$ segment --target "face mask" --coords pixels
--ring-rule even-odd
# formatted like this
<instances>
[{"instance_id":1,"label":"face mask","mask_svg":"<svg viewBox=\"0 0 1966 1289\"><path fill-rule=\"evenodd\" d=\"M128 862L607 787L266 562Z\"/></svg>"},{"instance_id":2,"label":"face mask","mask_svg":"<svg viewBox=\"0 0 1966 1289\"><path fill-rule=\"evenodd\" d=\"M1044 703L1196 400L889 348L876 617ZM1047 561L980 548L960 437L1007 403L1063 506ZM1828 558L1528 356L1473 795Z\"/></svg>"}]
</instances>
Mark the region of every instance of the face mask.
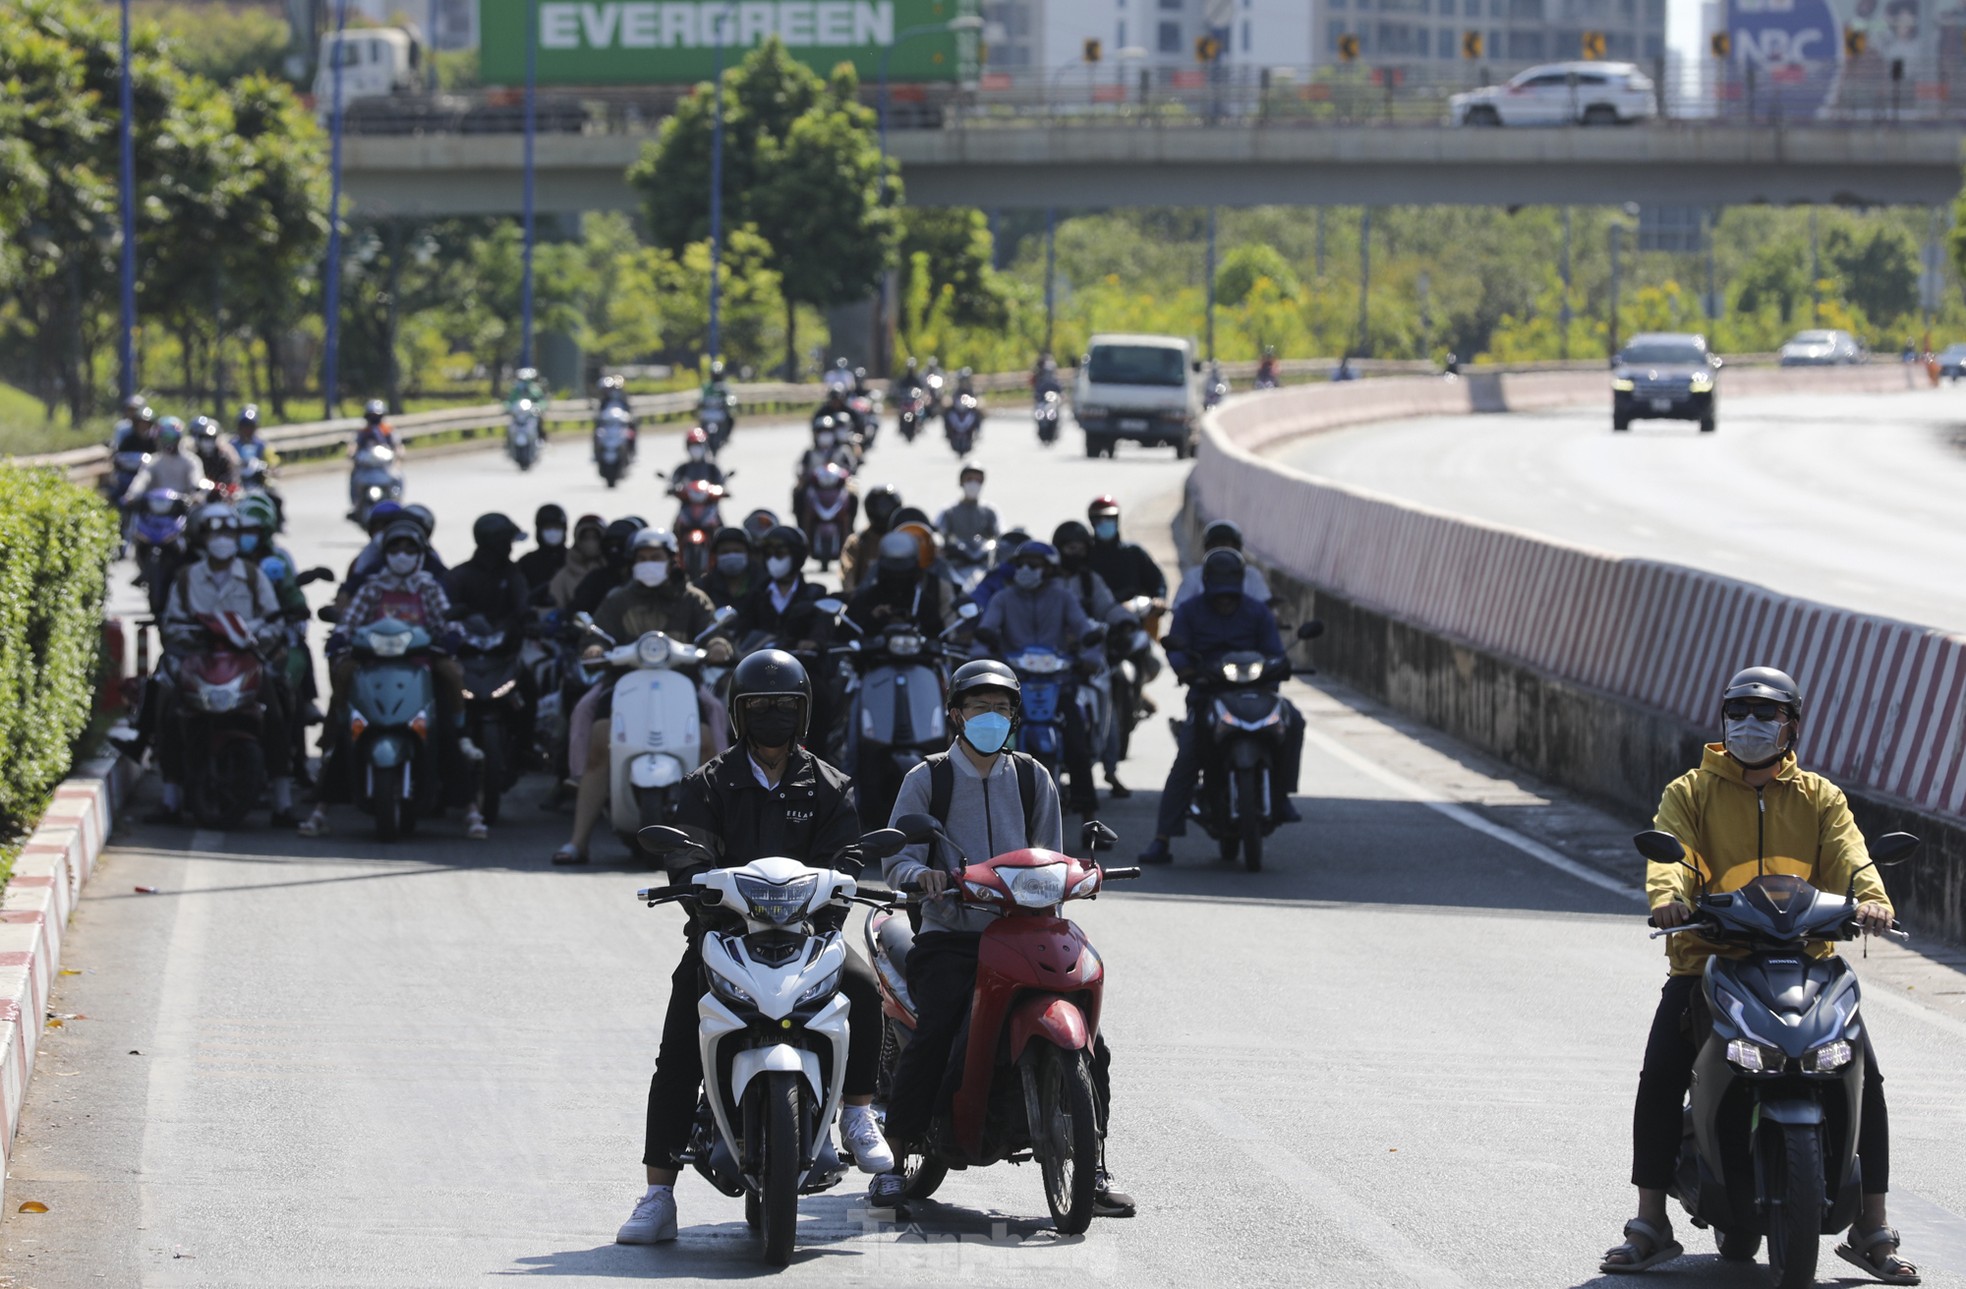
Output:
<instances>
[{"instance_id":1,"label":"face mask","mask_svg":"<svg viewBox=\"0 0 1966 1289\"><path fill-rule=\"evenodd\" d=\"M576 549L587 559L596 559L601 556L603 548L602 540L596 536L588 535L579 539L576 544Z\"/></svg>"},{"instance_id":2,"label":"face mask","mask_svg":"<svg viewBox=\"0 0 1966 1289\"><path fill-rule=\"evenodd\" d=\"M1736 720L1724 720L1724 741L1725 750L1738 762L1750 769L1766 767L1782 757L1785 751L1783 736L1785 722L1778 719L1761 719L1747 717Z\"/></svg>"},{"instance_id":3,"label":"face mask","mask_svg":"<svg viewBox=\"0 0 1966 1289\"><path fill-rule=\"evenodd\" d=\"M719 573L727 577L734 577L742 574L749 565L749 557L742 551L717 555L716 568Z\"/></svg>"},{"instance_id":4,"label":"face mask","mask_svg":"<svg viewBox=\"0 0 1966 1289\"><path fill-rule=\"evenodd\" d=\"M540 534L540 542L542 546L557 546L563 544L565 537L565 529L541 529Z\"/></svg>"},{"instance_id":5,"label":"face mask","mask_svg":"<svg viewBox=\"0 0 1966 1289\"><path fill-rule=\"evenodd\" d=\"M509 560L512 547L512 543L508 540L500 542L491 542L479 547L479 553L488 561L495 563L502 563Z\"/></svg>"},{"instance_id":6,"label":"face mask","mask_svg":"<svg viewBox=\"0 0 1966 1289\"><path fill-rule=\"evenodd\" d=\"M399 577L406 577L416 572L421 562L421 556L414 552L398 552L389 554L385 560L391 573Z\"/></svg>"},{"instance_id":7,"label":"face mask","mask_svg":"<svg viewBox=\"0 0 1966 1289\"><path fill-rule=\"evenodd\" d=\"M1117 520L1103 519L1096 522L1093 527L1094 536L1102 541L1110 541L1116 539L1118 532Z\"/></svg>"},{"instance_id":8,"label":"face mask","mask_svg":"<svg viewBox=\"0 0 1966 1289\"><path fill-rule=\"evenodd\" d=\"M206 544L207 555L215 562L225 562L231 560L238 552L238 542L236 538L225 536L216 536L209 539Z\"/></svg>"},{"instance_id":9,"label":"face mask","mask_svg":"<svg viewBox=\"0 0 1966 1289\"><path fill-rule=\"evenodd\" d=\"M756 747L771 748L785 747L792 743L797 733L798 719L796 713L769 710L745 713L746 740Z\"/></svg>"},{"instance_id":10,"label":"face mask","mask_svg":"<svg viewBox=\"0 0 1966 1289\"><path fill-rule=\"evenodd\" d=\"M981 755L994 755L1004 747L1010 735L1012 722L1008 716L992 712L963 718L961 734L964 740Z\"/></svg>"},{"instance_id":11,"label":"face mask","mask_svg":"<svg viewBox=\"0 0 1966 1289\"><path fill-rule=\"evenodd\" d=\"M1035 589L1043 583L1045 574L1041 567L1033 566L1019 566L1013 574L1014 582L1017 587L1025 589Z\"/></svg>"},{"instance_id":12,"label":"face mask","mask_svg":"<svg viewBox=\"0 0 1966 1289\"><path fill-rule=\"evenodd\" d=\"M687 450L690 461L695 462L703 462L706 457L707 449L700 445L691 445Z\"/></svg>"},{"instance_id":13,"label":"face mask","mask_svg":"<svg viewBox=\"0 0 1966 1289\"><path fill-rule=\"evenodd\" d=\"M667 581L669 574L669 566L665 561L645 560L634 563L632 573L634 580L642 585L651 587L659 585Z\"/></svg>"},{"instance_id":14,"label":"face mask","mask_svg":"<svg viewBox=\"0 0 1966 1289\"><path fill-rule=\"evenodd\" d=\"M835 436L831 433L820 433L817 437L816 441L819 448L823 450L832 448L835 443Z\"/></svg>"},{"instance_id":15,"label":"face mask","mask_svg":"<svg viewBox=\"0 0 1966 1289\"><path fill-rule=\"evenodd\" d=\"M975 481L968 481L961 484L962 491L966 500L973 502L979 499L982 486L981 482Z\"/></svg>"},{"instance_id":16,"label":"face mask","mask_svg":"<svg viewBox=\"0 0 1966 1289\"><path fill-rule=\"evenodd\" d=\"M787 577L793 572L794 562L791 556L772 556L767 559L766 566L769 576L774 580L781 580Z\"/></svg>"},{"instance_id":17,"label":"face mask","mask_svg":"<svg viewBox=\"0 0 1966 1289\"><path fill-rule=\"evenodd\" d=\"M250 553L256 550L259 544L259 535L255 533L243 533L240 539L240 548L246 552Z\"/></svg>"}]
</instances>

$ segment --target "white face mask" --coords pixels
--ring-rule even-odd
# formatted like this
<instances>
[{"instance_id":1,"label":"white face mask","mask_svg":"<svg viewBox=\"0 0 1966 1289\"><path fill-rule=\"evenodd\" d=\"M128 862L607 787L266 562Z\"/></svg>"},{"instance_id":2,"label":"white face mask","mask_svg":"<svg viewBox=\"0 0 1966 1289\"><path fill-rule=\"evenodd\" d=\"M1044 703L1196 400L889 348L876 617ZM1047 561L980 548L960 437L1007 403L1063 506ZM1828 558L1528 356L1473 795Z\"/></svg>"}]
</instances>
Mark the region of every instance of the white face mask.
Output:
<instances>
[{"instance_id":1,"label":"white face mask","mask_svg":"<svg viewBox=\"0 0 1966 1289\"><path fill-rule=\"evenodd\" d=\"M833 433L829 432L822 432L816 436L817 445L821 450L833 448L835 442L835 437Z\"/></svg>"},{"instance_id":2,"label":"white face mask","mask_svg":"<svg viewBox=\"0 0 1966 1289\"><path fill-rule=\"evenodd\" d=\"M206 551L212 561L222 563L231 560L237 553L238 543L236 538L228 536L215 536L207 540Z\"/></svg>"},{"instance_id":3,"label":"white face mask","mask_svg":"<svg viewBox=\"0 0 1966 1289\"><path fill-rule=\"evenodd\" d=\"M655 560L644 560L636 563L633 567L633 578L642 585L652 587L667 581L669 574L669 567L665 561Z\"/></svg>"},{"instance_id":4,"label":"white face mask","mask_svg":"<svg viewBox=\"0 0 1966 1289\"><path fill-rule=\"evenodd\" d=\"M971 480L962 483L961 488L965 499L972 502L978 500L982 487L981 481Z\"/></svg>"},{"instance_id":5,"label":"white face mask","mask_svg":"<svg viewBox=\"0 0 1966 1289\"><path fill-rule=\"evenodd\" d=\"M767 559L767 570L770 577L774 580L781 580L787 577L792 573L794 565L792 557L788 556L774 556Z\"/></svg>"},{"instance_id":6,"label":"white face mask","mask_svg":"<svg viewBox=\"0 0 1966 1289\"><path fill-rule=\"evenodd\" d=\"M1764 767L1781 758L1786 752L1784 733L1786 722L1781 719L1746 718L1725 720L1723 743L1728 753L1738 762L1750 769Z\"/></svg>"},{"instance_id":7,"label":"white face mask","mask_svg":"<svg viewBox=\"0 0 1966 1289\"><path fill-rule=\"evenodd\" d=\"M421 556L414 552L395 552L387 555L386 562L391 573L400 577L406 577L416 572L421 563Z\"/></svg>"},{"instance_id":8,"label":"white face mask","mask_svg":"<svg viewBox=\"0 0 1966 1289\"><path fill-rule=\"evenodd\" d=\"M1016 586L1025 589L1035 589L1043 583L1045 576L1045 570L1037 566L1024 565L1017 567L1013 575Z\"/></svg>"},{"instance_id":9,"label":"white face mask","mask_svg":"<svg viewBox=\"0 0 1966 1289\"><path fill-rule=\"evenodd\" d=\"M560 545L565 540L565 529L542 529L540 533L540 543L545 546L553 546Z\"/></svg>"}]
</instances>

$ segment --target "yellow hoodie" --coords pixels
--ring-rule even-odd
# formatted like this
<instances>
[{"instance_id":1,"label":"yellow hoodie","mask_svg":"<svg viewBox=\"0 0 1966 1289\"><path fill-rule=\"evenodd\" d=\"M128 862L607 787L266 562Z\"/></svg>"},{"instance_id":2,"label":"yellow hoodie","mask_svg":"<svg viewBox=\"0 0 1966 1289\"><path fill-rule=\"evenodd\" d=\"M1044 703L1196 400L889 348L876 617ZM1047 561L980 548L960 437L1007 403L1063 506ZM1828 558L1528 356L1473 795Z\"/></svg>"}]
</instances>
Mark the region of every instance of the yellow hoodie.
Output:
<instances>
[{"instance_id":1,"label":"yellow hoodie","mask_svg":"<svg viewBox=\"0 0 1966 1289\"><path fill-rule=\"evenodd\" d=\"M1747 785L1742 767L1717 744L1707 745L1701 765L1668 785L1653 826L1678 838L1717 893L1737 890L1759 874L1797 875L1824 891L1841 896L1849 889L1853 872L1870 861L1867 848L1842 791L1820 775L1800 770L1791 752L1772 781L1759 790ZM1692 906L1701 888L1701 878L1684 865L1648 863L1646 884L1650 908L1675 899ZM1666 939L1671 975L1700 975L1708 958L1718 952L1734 956L1742 951L1719 948L1692 932ZM1855 899L1890 904L1878 869L1872 867L1855 876ZM1828 956L1835 951L1828 942L1810 945L1811 956Z\"/></svg>"}]
</instances>

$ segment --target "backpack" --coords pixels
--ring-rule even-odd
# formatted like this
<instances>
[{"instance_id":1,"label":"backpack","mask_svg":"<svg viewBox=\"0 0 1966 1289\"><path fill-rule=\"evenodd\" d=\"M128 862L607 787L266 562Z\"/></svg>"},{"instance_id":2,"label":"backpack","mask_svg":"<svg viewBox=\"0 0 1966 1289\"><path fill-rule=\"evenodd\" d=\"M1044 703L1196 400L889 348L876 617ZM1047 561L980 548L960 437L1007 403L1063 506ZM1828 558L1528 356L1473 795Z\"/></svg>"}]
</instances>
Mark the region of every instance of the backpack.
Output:
<instances>
[{"instance_id":1,"label":"backpack","mask_svg":"<svg viewBox=\"0 0 1966 1289\"><path fill-rule=\"evenodd\" d=\"M931 799L929 813L939 821L946 820L951 805L955 781L955 771L950 762L950 752L941 752L924 757L930 769ZM1006 751L1015 767L1026 832L1026 846L1030 845L1030 832L1033 826L1037 797L1037 762L1030 755L1014 751Z\"/></svg>"}]
</instances>

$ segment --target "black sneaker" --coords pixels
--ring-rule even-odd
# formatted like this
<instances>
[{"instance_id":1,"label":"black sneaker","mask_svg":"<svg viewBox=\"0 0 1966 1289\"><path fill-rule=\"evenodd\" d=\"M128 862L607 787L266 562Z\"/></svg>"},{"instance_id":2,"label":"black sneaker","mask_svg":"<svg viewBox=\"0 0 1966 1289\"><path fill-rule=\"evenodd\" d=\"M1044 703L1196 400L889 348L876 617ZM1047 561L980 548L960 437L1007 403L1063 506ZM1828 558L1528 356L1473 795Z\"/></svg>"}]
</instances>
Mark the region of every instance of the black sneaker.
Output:
<instances>
[{"instance_id":1,"label":"black sneaker","mask_svg":"<svg viewBox=\"0 0 1966 1289\"><path fill-rule=\"evenodd\" d=\"M1171 863L1172 857L1168 839L1157 838L1137 856L1137 863L1145 865L1161 865Z\"/></svg>"},{"instance_id":2,"label":"black sneaker","mask_svg":"<svg viewBox=\"0 0 1966 1289\"><path fill-rule=\"evenodd\" d=\"M1093 1210L1095 1216L1111 1218L1129 1218L1136 1214L1135 1201L1131 1196L1115 1188L1111 1175L1102 1167L1097 1175Z\"/></svg>"},{"instance_id":3,"label":"black sneaker","mask_svg":"<svg viewBox=\"0 0 1966 1289\"><path fill-rule=\"evenodd\" d=\"M1133 795L1131 789L1127 788L1117 777L1116 773L1108 772L1105 777L1110 796L1117 800L1128 799Z\"/></svg>"}]
</instances>

